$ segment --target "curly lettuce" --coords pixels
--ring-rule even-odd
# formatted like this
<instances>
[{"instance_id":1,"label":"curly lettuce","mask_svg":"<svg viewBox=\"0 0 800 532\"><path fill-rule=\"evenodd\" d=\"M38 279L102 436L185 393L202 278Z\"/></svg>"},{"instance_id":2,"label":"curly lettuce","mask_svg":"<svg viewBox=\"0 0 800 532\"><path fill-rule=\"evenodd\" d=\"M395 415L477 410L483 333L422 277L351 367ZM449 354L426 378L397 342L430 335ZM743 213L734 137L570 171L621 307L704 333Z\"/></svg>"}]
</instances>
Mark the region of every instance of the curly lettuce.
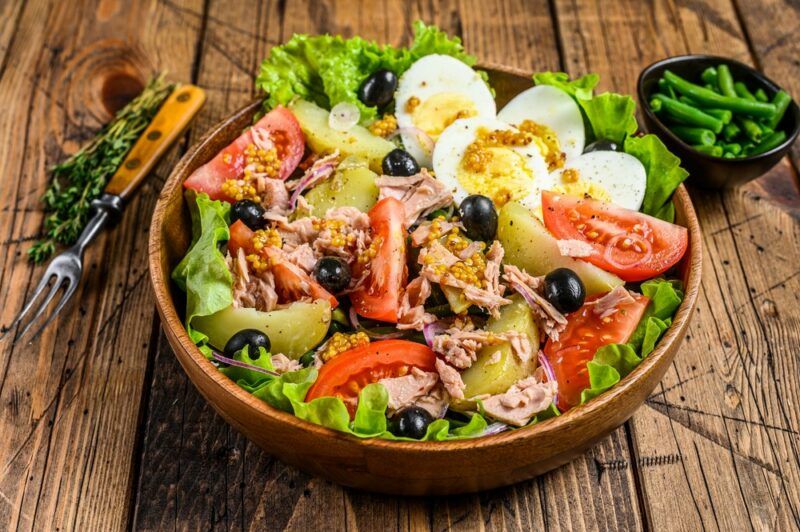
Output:
<instances>
[{"instance_id":1,"label":"curly lettuce","mask_svg":"<svg viewBox=\"0 0 800 532\"><path fill-rule=\"evenodd\" d=\"M288 103L296 97L311 101L324 108L328 109L340 102L354 103L361 111L361 122L366 123L377 117L377 109L363 104L357 97L358 88L369 75L380 69L389 69L399 76L409 68L414 61L426 55L435 54L451 55L470 66L475 64L477 58L465 52L459 38L449 36L435 26L416 21L413 26L414 34L413 42L406 48L399 48L387 45L382 46L357 36L345 40L340 36L295 34L286 44L272 48L269 57L263 61L255 85L267 94L264 104L266 110Z\"/></svg>"},{"instance_id":2,"label":"curly lettuce","mask_svg":"<svg viewBox=\"0 0 800 532\"><path fill-rule=\"evenodd\" d=\"M635 117L636 104L631 96L608 92L595 95L594 90L599 81L599 76L591 74L572 80L564 72L541 72L533 75L534 82L538 85L549 85L559 88L574 98L582 112L586 126L587 143L597 139L607 139L623 146L623 151L639 159L645 167L647 179L644 199L641 212L670 222L674 221L674 207L671 201L672 194L689 174L680 165L680 159L671 153L657 136L650 134L639 137L634 136L639 126Z\"/></svg>"},{"instance_id":3,"label":"curly lettuce","mask_svg":"<svg viewBox=\"0 0 800 532\"><path fill-rule=\"evenodd\" d=\"M191 323L196 316L209 316L231 305L233 300L231 275L219 246L230 238L227 220L229 215L230 204L224 201L210 200L207 194L202 193L193 198L194 192L188 191L187 198L192 222L193 238L191 246L182 260L174 269L171 276L173 280L186 294L186 328L190 337L206 356L210 356L210 350L205 344L207 337L202 333L192 328Z\"/></svg>"}]
</instances>

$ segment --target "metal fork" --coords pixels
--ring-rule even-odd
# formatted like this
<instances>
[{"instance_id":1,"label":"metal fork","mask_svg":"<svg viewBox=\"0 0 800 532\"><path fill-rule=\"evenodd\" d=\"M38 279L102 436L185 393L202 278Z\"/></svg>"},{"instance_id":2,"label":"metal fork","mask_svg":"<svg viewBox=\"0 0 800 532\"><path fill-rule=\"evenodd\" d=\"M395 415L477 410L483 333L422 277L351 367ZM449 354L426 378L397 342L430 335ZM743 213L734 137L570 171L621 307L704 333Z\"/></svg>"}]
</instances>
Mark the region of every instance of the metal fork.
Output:
<instances>
[{"instance_id":1,"label":"metal fork","mask_svg":"<svg viewBox=\"0 0 800 532\"><path fill-rule=\"evenodd\" d=\"M205 95L203 90L192 85L185 85L178 88L167 98L159 111L137 141L106 187L104 193L91 203L94 213L75 244L52 259L32 295L12 324L0 335L0 339L20 325L28 314L33 310L36 302L49 286L49 290L30 320L14 337L15 341L20 340L43 315L61 289L66 287L52 312L30 337L30 343L42 332L65 307L76 291L83 272L83 257L85 250L106 225L114 225L121 217L125 203L158 160L185 129L204 103Z\"/></svg>"}]
</instances>

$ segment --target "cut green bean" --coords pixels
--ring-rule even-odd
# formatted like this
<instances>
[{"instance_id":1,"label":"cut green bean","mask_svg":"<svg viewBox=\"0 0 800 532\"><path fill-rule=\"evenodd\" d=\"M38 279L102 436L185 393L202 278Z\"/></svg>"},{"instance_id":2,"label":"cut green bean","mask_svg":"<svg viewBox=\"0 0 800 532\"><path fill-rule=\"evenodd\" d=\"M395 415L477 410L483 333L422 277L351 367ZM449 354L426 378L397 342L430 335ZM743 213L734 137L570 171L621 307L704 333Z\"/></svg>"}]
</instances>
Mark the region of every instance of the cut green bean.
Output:
<instances>
[{"instance_id":1,"label":"cut green bean","mask_svg":"<svg viewBox=\"0 0 800 532\"><path fill-rule=\"evenodd\" d=\"M698 145L691 146L697 151L702 153L716 157L721 157L723 154L723 150L721 147L713 145L712 146Z\"/></svg>"},{"instance_id":2,"label":"cut green bean","mask_svg":"<svg viewBox=\"0 0 800 532\"><path fill-rule=\"evenodd\" d=\"M652 111L656 113L660 113L662 110L662 101L656 98L652 98L650 102L650 107Z\"/></svg>"},{"instance_id":3,"label":"cut green bean","mask_svg":"<svg viewBox=\"0 0 800 532\"><path fill-rule=\"evenodd\" d=\"M753 101L757 101L756 97L754 96L743 82L734 82L734 89L736 93L739 97L747 99Z\"/></svg>"},{"instance_id":4,"label":"cut green bean","mask_svg":"<svg viewBox=\"0 0 800 532\"><path fill-rule=\"evenodd\" d=\"M762 141L763 135L763 131L761 127L754 121L748 118L739 118L739 123L746 136L755 143L757 144Z\"/></svg>"},{"instance_id":5,"label":"cut green bean","mask_svg":"<svg viewBox=\"0 0 800 532\"><path fill-rule=\"evenodd\" d=\"M688 125L703 127L711 130L715 133L719 133L722 129L723 125L722 121L690 105L685 104L679 101L657 93L652 98L661 100L662 108L666 113L675 118Z\"/></svg>"},{"instance_id":6,"label":"cut green bean","mask_svg":"<svg viewBox=\"0 0 800 532\"><path fill-rule=\"evenodd\" d=\"M788 107L791 102L791 98L786 91L780 90L774 97L771 104L775 107L776 111L772 117L767 120L767 124L771 129L775 130L780 123Z\"/></svg>"},{"instance_id":7,"label":"cut green bean","mask_svg":"<svg viewBox=\"0 0 800 532\"><path fill-rule=\"evenodd\" d=\"M658 81L658 86L661 91L668 96L672 98L677 98L674 90L662 77Z\"/></svg>"},{"instance_id":8,"label":"cut green bean","mask_svg":"<svg viewBox=\"0 0 800 532\"><path fill-rule=\"evenodd\" d=\"M766 102L770 101L766 92L763 88L758 88L754 94L755 97L757 101Z\"/></svg>"},{"instance_id":9,"label":"cut green bean","mask_svg":"<svg viewBox=\"0 0 800 532\"><path fill-rule=\"evenodd\" d=\"M734 82L729 68L725 63L717 66L718 78L718 85L722 95L730 97L738 97L734 87Z\"/></svg>"},{"instance_id":10,"label":"cut green bean","mask_svg":"<svg viewBox=\"0 0 800 532\"><path fill-rule=\"evenodd\" d=\"M723 149L727 152L731 153L737 156L742 153L742 146L738 143L726 143L723 145Z\"/></svg>"},{"instance_id":11,"label":"cut green bean","mask_svg":"<svg viewBox=\"0 0 800 532\"><path fill-rule=\"evenodd\" d=\"M733 113L727 109L720 109L706 108L699 105L693 100L685 96L680 96L678 100L683 103L697 108L705 113L715 117L722 121L723 125L730 123L733 117Z\"/></svg>"},{"instance_id":12,"label":"cut green bean","mask_svg":"<svg viewBox=\"0 0 800 532\"><path fill-rule=\"evenodd\" d=\"M725 151L723 154L723 158L729 159L733 159L737 158L737 155L732 153L732 152Z\"/></svg>"},{"instance_id":13,"label":"cut green bean","mask_svg":"<svg viewBox=\"0 0 800 532\"><path fill-rule=\"evenodd\" d=\"M750 156L757 155L768 152L783 143L786 139L786 133L783 131L777 131L764 138L762 142L754 147L747 155Z\"/></svg>"},{"instance_id":14,"label":"cut green bean","mask_svg":"<svg viewBox=\"0 0 800 532\"><path fill-rule=\"evenodd\" d=\"M686 142L695 146L695 144L709 146L714 144L716 140L716 136L713 131L709 129L696 127L676 125L670 128L673 133Z\"/></svg>"},{"instance_id":15,"label":"cut green bean","mask_svg":"<svg viewBox=\"0 0 800 532\"><path fill-rule=\"evenodd\" d=\"M738 97L731 97L722 95L689 82L668 70L664 71L664 78L677 92L689 97L701 105L716 108L728 109L732 111L757 117L770 119L776 114L776 107L775 103L754 102Z\"/></svg>"},{"instance_id":16,"label":"cut green bean","mask_svg":"<svg viewBox=\"0 0 800 532\"><path fill-rule=\"evenodd\" d=\"M741 132L741 129L736 123L732 122L725 126L723 130L722 135L725 140L729 142L735 139Z\"/></svg>"},{"instance_id":17,"label":"cut green bean","mask_svg":"<svg viewBox=\"0 0 800 532\"><path fill-rule=\"evenodd\" d=\"M711 66L706 68L701 75L701 80L707 85L711 86L716 87L718 83L718 73L716 67Z\"/></svg>"}]
</instances>

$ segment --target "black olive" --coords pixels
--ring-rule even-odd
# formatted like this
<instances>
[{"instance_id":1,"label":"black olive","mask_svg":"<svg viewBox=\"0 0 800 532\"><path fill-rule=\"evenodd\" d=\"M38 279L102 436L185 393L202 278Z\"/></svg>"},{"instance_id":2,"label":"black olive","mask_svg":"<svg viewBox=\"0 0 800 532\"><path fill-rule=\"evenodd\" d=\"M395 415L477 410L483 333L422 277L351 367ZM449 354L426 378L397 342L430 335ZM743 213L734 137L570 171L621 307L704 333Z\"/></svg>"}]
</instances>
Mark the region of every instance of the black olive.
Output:
<instances>
[{"instance_id":1,"label":"black olive","mask_svg":"<svg viewBox=\"0 0 800 532\"><path fill-rule=\"evenodd\" d=\"M224 355L229 358L233 358L235 354L248 345L248 355L251 360L259 359L260 353L259 347L263 347L269 353L271 346L270 340L267 335L261 331L256 329L243 329L234 334L228 341L224 348Z\"/></svg>"},{"instance_id":2,"label":"black olive","mask_svg":"<svg viewBox=\"0 0 800 532\"><path fill-rule=\"evenodd\" d=\"M262 206L251 200L241 200L234 203L230 211L230 219L232 224L241 219L245 225L253 231L265 228L268 224L268 220L264 218L265 210Z\"/></svg>"},{"instance_id":3,"label":"black olive","mask_svg":"<svg viewBox=\"0 0 800 532\"><path fill-rule=\"evenodd\" d=\"M583 282L573 270L566 268L558 268L548 273L545 277L545 298L558 310L563 313L569 313L577 310L584 304L586 293Z\"/></svg>"},{"instance_id":4,"label":"black olive","mask_svg":"<svg viewBox=\"0 0 800 532\"><path fill-rule=\"evenodd\" d=\"M495 239L498 223L498 215L491 199L482 195L470 195L463 200L459 207L460 219L466 231L466 235L471 239L486 242L490 242Z\"/></svg>"},{"instance_id":5,"label":"black olive","mask_svg":"<svg viewBox=\"0 0 800 532\"><path fill-rule=\"evenodd\" d=\"M381 108L389 104L394 97L394 93L397 87L398 79L394 72L382 69L375 72L366 79L358 89L358 97L361 102L368 106Z\"/></svg>"},{"instance_id":6,"label":"black olive","mask_svg":"<svg viewBox=\"0 0 800 532\"><path fill-rule=\"evenodd\" d=\"M406 408L395 414L390 423L390 431L397 436L416 439L420 439L425 436L428 427L434 420L431 414L423 408L413 406Z\"/></svg>"},{"instance_id":7,"label":"black olive","mask_svg":"<svg viewBox=\"0 0 800 532\"><path fill-rule=\"evenodd\" d=\"M351 280L351 273L348 264L342 259L338 257L322 257L316 264L314 268L314 276L319 283L328 291L335 294L347 288Z\"/></svg>"},{"instance_id":8,"label":"black olive","mask_svg":"<svg viewBox=\"0 0 800 532\"><path fill-rule=\"evenodd\" d=\"M585 147L583 153L587 153L597 151L620 151L620 147L616 142L606 139L598 139Z\"/></svg>"},{"instance_id":9,"label":"black olive","mask_svg":"<svg viewBox=\"0 0 800 532\"><path fill-rule=\"evenodd\" d=\"M420 167L416 160L407 152L399 148L389 152L384 158L382 162L382 170L385 175L396 176L413 176L420 172Z\"/></svg>"}]
</instances>

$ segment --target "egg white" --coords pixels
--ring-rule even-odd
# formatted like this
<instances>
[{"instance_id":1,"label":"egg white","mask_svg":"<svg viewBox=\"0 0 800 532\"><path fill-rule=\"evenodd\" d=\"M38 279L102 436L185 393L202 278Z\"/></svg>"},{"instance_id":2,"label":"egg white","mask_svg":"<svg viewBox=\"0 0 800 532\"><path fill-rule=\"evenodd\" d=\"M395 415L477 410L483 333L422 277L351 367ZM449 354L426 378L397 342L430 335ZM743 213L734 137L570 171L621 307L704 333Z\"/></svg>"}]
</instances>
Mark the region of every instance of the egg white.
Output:
<instances>
[{"instance_id":1,"label":"egg white","mask_svg":"<svg viewBox=\"0 0 800 532\"><path fill-rule=\"evenodd\" d=\"M446 185L458 204L470 194L487 194L480 190L467 190L458 179L465 152L470 144L475 141L478 128L484 127L490 130L511 130L515 128L498 120L484 117L474 117L455 121L443 132L435 146L433 153L433 167L436 178ZM548 171L547 165L538 147L534 142L525 146L508 148L522 156L525 166L532 177L529 191L526 196L512 199L520 202L533 209L537 208L541 203L541 191L551 189L554 185L553 177Z\"/></svg>"},{"instance_id":2,"label":"egg white","mask_svg":"<svg viewBox=\"0 0 800 532\"><path fill-rule=\"evenodd\" d=\"M571 168L577 170L579 180L593 183L599 186L608 194L612 203L625 208L638 211L643 202L646 186L646 171L643 165L637 158L624 152L608 151L594 151L580 156L568 161L565 167L553 173L555 187L562 184L564 170Z\"/></svg>"},{"instance_id":3,"label":"egg white","mask_svg":"<svg viewBox=\"0 0 800 532\"><path fill-rule=\"evenodd\" d=\"M561 151L566 155L567 161L582 154L585 144L585 130L581 112L573 98L563 91L555 87L546 85L540 85L524 91L520 93L504 106L497 116L498 120L517 126L525 120L529 120L548 127L557 135Z\"/></svg>"},{"instance_id":4,"label":"egg white","mask_svg":"<svg viewBox=\"0 0 800 532\"><path fill-rule=\"evenodd\" d=\"M415 97L420 100L420 105L433 96L442 93L455 93L463 95L473 103L477 112L477 116L491 118L496 117L496 103L488 86L476 71L464 63L448 55L431 54L418 60L401 76L395 95L395 114L399 128L416 128L412 114L406 108L409 99ZM431 167L431 154L418 139L418 135L412 132L402 132L401 137L405 148L417 161L422 166Z\"/></svg>"}]
</instances>

